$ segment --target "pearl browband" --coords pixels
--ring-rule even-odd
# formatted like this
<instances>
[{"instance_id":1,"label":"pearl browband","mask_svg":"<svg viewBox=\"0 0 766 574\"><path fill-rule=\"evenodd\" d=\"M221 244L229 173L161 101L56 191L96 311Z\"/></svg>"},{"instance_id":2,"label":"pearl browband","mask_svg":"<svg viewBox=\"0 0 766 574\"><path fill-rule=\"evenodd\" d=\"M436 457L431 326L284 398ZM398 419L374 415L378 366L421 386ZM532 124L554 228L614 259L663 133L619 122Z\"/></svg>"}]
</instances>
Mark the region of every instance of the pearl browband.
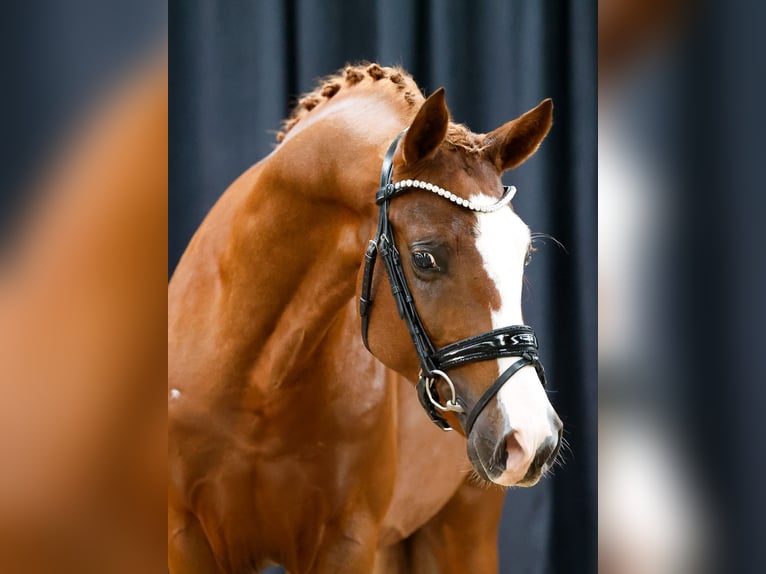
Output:
<instances>
[{"instance_id":1,"label":"pearl browband","mask_svg":"<svg viewBox=\"0 0 766 574\"><path fill-rule=\"evenodd\" d=\"M417 188L426 190L438 195L457 205L476 212L484 213L488 213L496 211L509 204L516 192L515 186L504 186L504 194L497 202L487 205L481 205L460 197L449 191L444 189L437 185L425 181L408 179L389 184L380 190L375 200L379 204L390 199L399 193L410 188Z\"/></svg>"}]
</instances>

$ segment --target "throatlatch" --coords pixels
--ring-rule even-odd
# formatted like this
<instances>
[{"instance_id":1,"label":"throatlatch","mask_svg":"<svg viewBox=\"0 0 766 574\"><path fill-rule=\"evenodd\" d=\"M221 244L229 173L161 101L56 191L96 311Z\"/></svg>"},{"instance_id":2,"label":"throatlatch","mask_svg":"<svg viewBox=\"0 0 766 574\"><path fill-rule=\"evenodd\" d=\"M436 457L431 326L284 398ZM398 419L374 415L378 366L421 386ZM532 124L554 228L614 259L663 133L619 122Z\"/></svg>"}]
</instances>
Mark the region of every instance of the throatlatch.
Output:
<instances>
[{"instance_id":1,"label":"throatlatch","mask_svg":"<svg viewBox=\"0 0 766 574\"><path fill-rule=\"evenodd\" d=\"M388 207L393 198L410 189L422 189L436 194L463 208L478 212L489 213L508 205L515 192L514 186L507 186L501 199L491 205L477 205L431 183L415 180L408 180L392 183L394 154L406 130L396 137L387 150L382 166L380 187L374 199L380 208L376 236L370 242L365 254L365 262L360 301L361 328L363 344L369 351L368 336L372 280L378 253L383 260L399 315L407 326L420 362L419 381L416 388L421 404L433 422L444 430L453 430L440 412L453 411L460 416L465 435L469 435L478 416L505 383L523 367L534 366L541 381L545 386L545 373L538 356L537 340L531 326L517 325L500 328L453 343L436 350L427 333L417 312L412 294L407 284L388 215ZM497 359L504 357L519 357L485 392L467 415L465 406L446 370L471 362ZM438 379L443 379L450 389L451 396L441 405L435 385Z\"/></svg>"}]
</instances>

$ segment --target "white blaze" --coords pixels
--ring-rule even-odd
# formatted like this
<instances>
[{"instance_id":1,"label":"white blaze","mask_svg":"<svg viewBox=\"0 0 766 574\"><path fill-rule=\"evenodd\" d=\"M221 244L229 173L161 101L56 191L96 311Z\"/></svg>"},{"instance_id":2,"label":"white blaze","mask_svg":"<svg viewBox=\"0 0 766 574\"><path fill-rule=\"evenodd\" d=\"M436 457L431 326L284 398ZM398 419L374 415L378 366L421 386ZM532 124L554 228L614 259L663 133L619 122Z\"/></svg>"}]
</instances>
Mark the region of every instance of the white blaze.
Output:
<instances>
[{"instance_id":1,"label":"white blaze","mask_svg":"<svg viewBox=\"0 0 766 574\"><path fill-rule=\"evenodd\" d=\"M530 231L521 219L509 207L493 213L477 213L478 226L477 249L483 260L484 268L500 296L500 306L491 310L492 329L513 325L523 324L521 305L524 265L530 242ZM507 432L513 429L518 430L532 457L538 447L552 432L549 414L551 407L545 392L534 368L527 365L507 381L498 393L498 402L504 418ZM515 362L518 358L498 358L498 376ZM471 196L471 201L483 205L493 203L494 199L482 194Z\"/></svg>"}]
</instances>

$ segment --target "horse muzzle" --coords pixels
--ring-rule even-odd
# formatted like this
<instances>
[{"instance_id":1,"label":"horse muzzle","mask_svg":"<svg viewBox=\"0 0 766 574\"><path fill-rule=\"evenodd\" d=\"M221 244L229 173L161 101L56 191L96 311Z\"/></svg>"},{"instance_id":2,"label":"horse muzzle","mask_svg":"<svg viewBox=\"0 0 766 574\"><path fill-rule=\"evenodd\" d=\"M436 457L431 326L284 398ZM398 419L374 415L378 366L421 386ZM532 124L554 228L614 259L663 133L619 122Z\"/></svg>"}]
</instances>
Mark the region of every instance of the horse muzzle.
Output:
<instances>
[{"instance_id":1,"label":"horse muzzle","mask_svg":"<svg viewBox=\"0 0 766 574\"><path fill-rule=\"evenodd\" d=\"M478 475L483 479L504 486L534 486L544 474L554 466L562 444L563 424L552 409L549 417L550 425L550 433L543 437L524 428L514 428L502 433L500 439L494 438L498 435L482 425L477 425L475 430L469 438L467 449L469 458Z\"/></svg>"}]
</instances>

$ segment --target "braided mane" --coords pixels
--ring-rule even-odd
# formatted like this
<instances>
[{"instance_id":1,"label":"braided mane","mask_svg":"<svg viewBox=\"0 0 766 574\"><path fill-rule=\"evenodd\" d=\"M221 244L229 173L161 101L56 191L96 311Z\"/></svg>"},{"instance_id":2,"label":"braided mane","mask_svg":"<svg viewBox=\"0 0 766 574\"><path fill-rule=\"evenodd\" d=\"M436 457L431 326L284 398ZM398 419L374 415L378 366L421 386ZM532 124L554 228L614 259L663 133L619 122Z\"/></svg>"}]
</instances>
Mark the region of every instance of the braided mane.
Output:
<instances>
[{"instance_id":1,"label":"braided mane","mask_svg":"<svg viewBox=\"0 0 766 574\"><path fill-rule=\"evenodd\" d=\"M315 89L301 96L287 119L282 122L281 128L276 135L277 142L281 143L287 134L304 117L317 107L321 106L338 93L364 86L371 86L382 80L388 80L388 86L400 94L405 104L415 111L424 100L423 93L409 74L400 67L383 67L376 63L365 63L349 65L336 73L322 79ZM454 148L460 148L470 153L478 153L482 150L483 134L475 134L463 125L450 122L445 143Z\"/></svg>"}]
</instances>

